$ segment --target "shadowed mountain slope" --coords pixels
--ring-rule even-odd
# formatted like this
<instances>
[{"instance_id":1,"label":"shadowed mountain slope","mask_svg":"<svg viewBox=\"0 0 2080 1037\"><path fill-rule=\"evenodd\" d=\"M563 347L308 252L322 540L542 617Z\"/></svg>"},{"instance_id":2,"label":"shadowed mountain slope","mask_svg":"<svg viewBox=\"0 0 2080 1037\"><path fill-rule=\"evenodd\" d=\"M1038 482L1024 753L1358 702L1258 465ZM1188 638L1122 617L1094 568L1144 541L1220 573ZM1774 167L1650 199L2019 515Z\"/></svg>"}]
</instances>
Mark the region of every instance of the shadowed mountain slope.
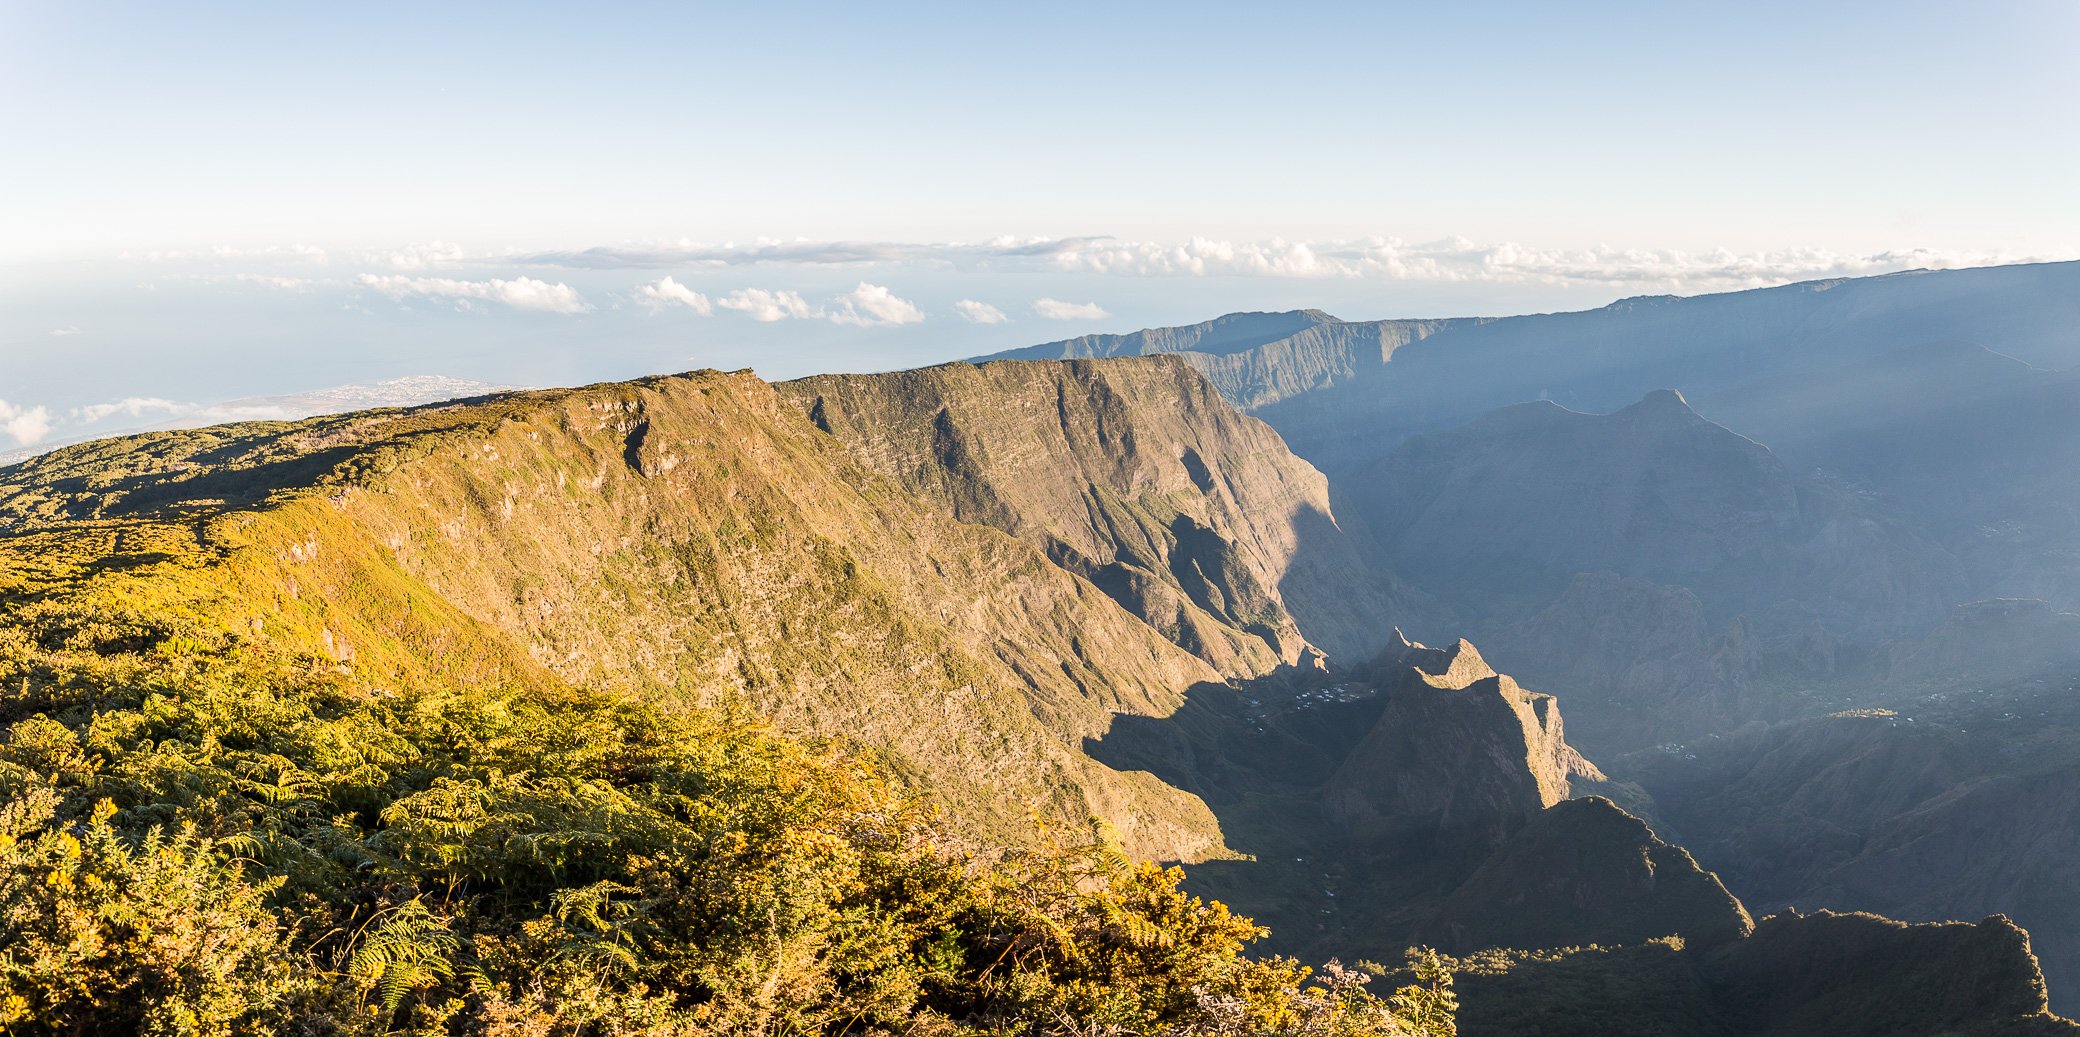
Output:
<instances>
[{"instance_id":1,"label":"shadowed mountain slope","mask_svg":"<svg viewBox=\"0 0 2080 1037\"><path fill-rule=\"evenodd\" d=\"M1552 599L1577 573L1611 571L1632 578L1693 588L1706 605L1706 618L1723 624L1740 614L1769 630L1789 631L1817 620L1839 631L1867 636L1932 627L1966 591L1957 562L1908 531L1886 527L1851 499L1795 478L1769 450L1697 415L1677 392L1660 391L1609 415L1577 414L1543 402L1506 408L1460 428L1413 439L1348 483L1341 506L1364 519L1395 569L1421 585L1438 587L1473 615L1514 619Z\"/></svg>"},{"instance_id":2,"label":"shadowed mountain slope","mask_svg":"<svg viewBox=\"0 0 2080 1037\"><path fill-rule=\"evenodd\" d=\"M1676 941L1543 952L1489 952L1461 960L1457 974L1463 1003L1458 1032L1469 1036L1533 1034L1543 1037L1890 1037L1904 1033L1937 1037L2071 1037L2080 1026L2049 1012L2027 934L1997 915L1979 922L1907 925L1865 914L1781 914L1762 919L1750 937L1704 949Z\"/></svg>"},{"instance_id":3,"label":"shadowed mountain slope","mask_svg":"<svg viewBox=\"0 0 2080 1037\"><path fill-rule=\"evenodd\" d=\"M1327 322L1280 314L1295 327L1287 336L1250 346L1207 348L1196 358L1228 397L1278 428L1294 451L1333 475L1382 455L1410 435L1459 425L1498 407L1543 398L1577 411L1608 412L1666 386L1699 400L1762 378L1811 375L1910 345L1966 340L2041 367L2063 370L2080 362L2080 263L2052 263L1826 280L1698 297L1639 297L1589 311L1482 319ZM1153 329L1133 335L1092 337L1014 351L1021 358L1076 357L1078 348L1130 352L1193 348L1191 329Z\"/></svg>"},{"instance_id":4,"label":"shadowed mountain slope","mask_svg":"<svg viewBox=\"0 0 2080 1037\"><path fill-rule=\"evenodd\" d=\"M1824 470L1870 497L1876 507L1915 522L1964 561L1977 597L2043 598L2064 609L2080 608L2080 570L2070 546L2080 541L2080 370L2042 370L1980 346L1941 341L1907 348L1803 378L1772 378L1700 402L1704 412L1759 439L1797 468ZM2080 326L2071 335L2080 344Z\"/></svg>"}]
</instances>

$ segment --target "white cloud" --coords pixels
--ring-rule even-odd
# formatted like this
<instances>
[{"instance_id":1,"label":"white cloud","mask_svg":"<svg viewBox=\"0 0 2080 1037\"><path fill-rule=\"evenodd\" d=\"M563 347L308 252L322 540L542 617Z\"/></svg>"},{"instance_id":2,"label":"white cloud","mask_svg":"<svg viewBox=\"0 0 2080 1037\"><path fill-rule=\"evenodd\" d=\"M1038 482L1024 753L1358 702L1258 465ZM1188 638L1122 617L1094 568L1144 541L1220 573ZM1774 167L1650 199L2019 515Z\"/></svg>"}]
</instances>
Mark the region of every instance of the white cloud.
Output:
<instances>
[{"instance_id":1,"label":"white cloud","mask_svg":"<svg viewBox=\"0 0 2080 1037\"><path fill-rule=\"evenodd\" d=\"M773 322L792 318L803 319L818 315L797 292L789 291L770 291L762 289L741 289L719 299L715 304L727 309L738 310L761 322Z\"/></svg>"},{"instance_id":2,"label":"white cloud","mask_svg":"<svg viewBox=\"0 0 2080 1037\"><path fill-rule=\"evenodd\" d=\"M570 314L584 313L592 309L574 289L563 283L550 283L527 277L473 281L456 279L364 274L359 278L362 284L394 299L403 299L416 296L451 299L465 305L474 300L494 301L518 309Z\"/></svg>"},{"instance_id":3,"label":"white cloud","mask_svg":"<svg viewBox=\"0 0 2080 1037\"><path fill-rule=\"evenodd\" d=\"M922 310L913 303L896 296L886 287L861 282L854 290L835 298L823 314L834 323L862 326L918 324L925 319Z\"/></svg>"},{"instance_id":4,"label":"white cloud","mask_svg":"<svg viewBox=\"0 0 2080 1037\"><path fill-rule=\"evenodd\" d=\"M1391 237L1305 241L1276 238L1249 242L1197 236L1183 241L1134 241L1099 236L1049 239L1001 237L978 243L774 240L706 245L686 241L510 255L508 261L525 266L638 269L701 265L926 265L965 270L1062 272L1130 276L1208 276L1371 279L1391 281L1613 284L1648 290L1703 292L1765 286L1793 281L1879 274L1917 268L1941 269L2080 258L2080 250L2052 254L1912 249L1848 253L1806 247L1753 253L1616 248L1604 245L1572 249L1541 248L1514 242L1478 243L1459 237L1417 243Z\"/></svg>"},{"instance_id":5,"label":"white cloud","mask_svg":"<svg viewBox=\"0 0 2080 1037\"><path fill-rule=\"evenodd\" d=\"M1858 254L1808 248L1741 254L1722 249L1705 251L1622 249L1602 245L1581 249L1543 249L1512 242L1484 244L1458 237L1419 243L1378 237L1354 241L1310 242L1287 241L1237 242L1198 237L1180 244L1087 239L1046 252L1047 263L1062 272L1132 275L1228 276L1377 279L1398 281L1608 284L1672 291L1707 292L1759 287L1796 281L1873 275L1920 268L1941 269L2051 260L2062 257L1918 249Z\"/></svg>"},{"instance_id":6,"label":"white cloud","mask_svg":"<svg viewBox=\"0 0 2080 1037\"><path fill-rule=\"evenodd\" d=\"M970 323L979 324L995 324L1007 322L1009 318L1003 311L992 305L974 300L963 299L955 302L953 305L958 314Z\"/></svg>"},{"instance_id":7,"label":"white cloud","mask_svg":"<svg viewBox=\"0 0 2080 1037\"><path fill-rule=\"evenodd\" d=\"M61 327L52 329L47 333L52 337L65 337L76 336L82 333L76 326L68 325Z\"/></svg>"},{"instance_id":8,"label":"white cloud","mask_svg":"<svg viewBox=\"0 0 2080 1037\"><path fill-rule=\"evenodd\" d=\"M692 310L702 316L710 316L714 310L708 297L681 284L668 275L655 283L641 286L639 290L639 300L654 311L659 311L669 306L680 305Z\"/></svg>"},{"instance_id":9,"label":"white cloud","mask_svg":"<svg viewBox=\"0 0 2080 1037\"><path fill-rule=\"evenodd\" d=\"M192 405L185 405L161 398L132 397L121 400L76 408L72 415L79 420L88 423L99 422L117 414L125 414L133 418L140 418L146 414L158 412L178 414L193 410Z\"/></svg>"},{"instance_id":10,"label":"white cloud","mask_svg":"<svg viewBox=\"0 0 2080 1037\"><path fill-rule=\"evenodd\" d=\"M1035 301L1032 305L1033 312L1044 318L1056 320L1092 320L1101 319L1109 316L1108 312L1095 303L1077 304L1051 298L1042 298Z\"/></svg>"},{"instance_id":11,"label":"white cloud","mask_svg":"<svg viewBox=\"0 0 2080 1037\"><path fill-rule=\"evenodd\" d=\"M306 278L247 273L235 275L235 280L284 291L302 291L314 282Z\"/></svg>"},{"instance_id":12,"label":"white cloud","mask_svg":"<svg viewBox=\"0 0 2080 1037\"><path fill-rule=\"evenodd\" d=\"M40 441L48 435L51 429L50 412L43 406L28 407L12 404L5 400L0 400L0 429L9 435L17 446L30 446Z\"/></svg>"}]
</instances>

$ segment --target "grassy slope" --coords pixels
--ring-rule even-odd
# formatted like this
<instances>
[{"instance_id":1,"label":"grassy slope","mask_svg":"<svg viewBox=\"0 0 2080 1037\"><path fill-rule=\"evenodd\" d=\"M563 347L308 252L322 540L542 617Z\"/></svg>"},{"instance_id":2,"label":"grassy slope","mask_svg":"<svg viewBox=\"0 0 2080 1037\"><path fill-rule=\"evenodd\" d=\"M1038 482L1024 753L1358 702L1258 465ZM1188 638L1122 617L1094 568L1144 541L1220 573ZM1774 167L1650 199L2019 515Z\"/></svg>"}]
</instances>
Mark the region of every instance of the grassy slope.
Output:
<instances>
[{"instance_id":1,"label":"grassy slope","mask_svg":"<svg viewBox=\"0 0 2080 1037\"><path fill-rule=\"evenodd\" d=\"M1219 851L1218 827L1201 803L1144 775L1115 772L1082 756L1080 738L1102 732L1112 710L1164 713L1211 670L1124 613L1102 594L1008 536L931 513L863 467L748 374L702 373L585 389L519 394L470 405L156 435L75 447L0 474L0 592L17 601L68 591L87 575L99 594L177 596L221 630L326 654L366 685L498 683L548 687L583 682L681 701L749 707L795 730L843 736L886 750L895 769L921 777L976 836L1003 837L1027 828L1032 814L1075 825L1093 813L1110 821L1133 852L1182 859Z\"/></svg>"}]
</instances>

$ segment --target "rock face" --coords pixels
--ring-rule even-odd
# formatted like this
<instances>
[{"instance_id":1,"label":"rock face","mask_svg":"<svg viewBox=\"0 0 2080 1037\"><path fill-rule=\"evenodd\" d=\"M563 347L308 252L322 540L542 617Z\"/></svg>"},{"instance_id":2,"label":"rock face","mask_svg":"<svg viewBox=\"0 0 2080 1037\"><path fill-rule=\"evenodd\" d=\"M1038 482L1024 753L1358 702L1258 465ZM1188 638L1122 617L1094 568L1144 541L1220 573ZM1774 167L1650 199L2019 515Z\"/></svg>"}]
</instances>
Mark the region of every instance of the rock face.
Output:
<instances>
[{"instance_id":1,"label":"rock face","mask_svg":"<svg viewBox=\"0 0 2080 1037\"><path fill-rule=\"evenodd\" d=\"M1447 330L1483 322L1466 319L1368 321L1345 322L1315 309L1277 313L1235 313L1189 327L1160 328L1119 335L1092 335L1011 350L975 359L976 363L1008 359L1063 359L1177 353L1209 378L1225 398L1250 411L1360 378L1389 361L1397 349Z\"/></svg>"},{"instance_id":2,"label":"rock face","mask_svg":"<svg viewBox=\"0 0 2080 1037\"><path fill-rule=\"evenodd\" d=\"M1557 802L1541 812L1476 869L1417 934L1420 941L1454 955L1495 947L1531 950L1598 944L1609 946L1635 944L1674 935L1697 947L1717 946L1746 936L1753 926L1745 909L1716 876L1703 870L1687 851L1659 840L1643 823L1604 799L1595 797Z\"/></svg>"},{"instance_id":3,"label":"rock face","mask_svg":"<svg viewBox=\"0 0 2080 1037\"><path fill-rule=\"evenodd\" d=\"M1438 650L1403 640L1381 685L1386 704L1377 724L1338 769L1325 790L1326 803L1358 841L1384 845L1394 852L1450 853L1468 846L1494 845L1569 794L1571 776L1602 777L1565 742L1559 710L1552 696L1527 691L1490 668L1468 641Z\"/></svg>"},{"instance_id":4,"label":"rock face","mask_svg":"<svg viewBox=\"0 0 2080 1037\"><path fill-rule=\"evenodd\" d=\"M889 374L820 376L778 386L816 425L842 441L875 471L966 521L991 525L1039 548L1055 563L1085 578L1173 641L1231 677L1257 676L1284 666L1312 665L1320 652L1340 661L1363 660L1378 650L1393 607L1387 579L1371 570L1334 519L1324 477L1291 454L1268 426L1234 412L1199 374L1172 355L1105 361L957 364ZM1222 328L1202 326L1197 343Z\"/></svg>"},{"instance_id":5,"label":"rock face","mask_svg":"<svg viewBox=\"0 0 2080 1037\"><path fill-rule=\"evenodd\" d=\"M1095 334L1006 351L975 360L979 363L994 360L1052 360L1140 356L1188 351L1206 355L1228 355L1242 352L1341 322L1319 310L1231 313L1199 324L1182 327L1148 329L1126 334Z\"/></svg>"}]
</instances>

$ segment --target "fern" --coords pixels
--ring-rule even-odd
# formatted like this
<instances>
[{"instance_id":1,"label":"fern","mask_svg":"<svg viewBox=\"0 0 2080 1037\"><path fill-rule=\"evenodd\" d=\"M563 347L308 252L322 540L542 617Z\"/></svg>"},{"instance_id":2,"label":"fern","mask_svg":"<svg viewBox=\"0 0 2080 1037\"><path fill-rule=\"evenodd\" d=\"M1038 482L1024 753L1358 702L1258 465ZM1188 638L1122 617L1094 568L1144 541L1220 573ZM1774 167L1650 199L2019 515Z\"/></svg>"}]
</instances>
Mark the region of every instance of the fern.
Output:
<instances>
[{"instance_id":1,"label":"fern","mask_svg":"<svg viewBox=\"0 0 2080 1037\"><path fill-rule=\"evenodd\" d=\"M411 993L437 985L455 975L452 957L460 944L446 920L437 916L417 897L392 909L381 925L364 935L353 953L348 973L364 987L375 991L385 1012L393 1016Z\"/></svg>"}]
</instances>

